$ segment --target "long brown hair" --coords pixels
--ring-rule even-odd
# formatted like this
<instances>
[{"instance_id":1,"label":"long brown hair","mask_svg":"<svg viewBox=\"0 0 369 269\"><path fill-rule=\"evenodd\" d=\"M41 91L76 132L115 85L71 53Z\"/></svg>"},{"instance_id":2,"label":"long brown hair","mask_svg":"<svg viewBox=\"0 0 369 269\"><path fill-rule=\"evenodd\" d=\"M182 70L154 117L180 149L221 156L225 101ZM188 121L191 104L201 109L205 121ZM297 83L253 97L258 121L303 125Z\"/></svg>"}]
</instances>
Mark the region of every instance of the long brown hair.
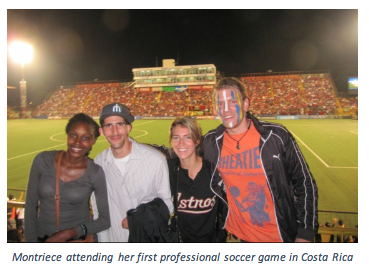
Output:
<instances>
[{"instance_id":1,"label":"long brown hair","mask_svg":"<svg viewBox=\"0 0 369 269\"><path fill-rule=\"evenodd\" d=\"M173 130L176 126L180 126L184 127L188 129L190 133L192 141L196 144L197 144L195 150L197 156L201 156L203 155L202 144L202 131L201 127L196 120L190 117L184 116L186 117L179 117L175 119L171 125L170 129L169 138L170 151L169 152L172 157L174 155L173 150L171 147L171 143L173 135Z\"/></svg>"}]
</instances>

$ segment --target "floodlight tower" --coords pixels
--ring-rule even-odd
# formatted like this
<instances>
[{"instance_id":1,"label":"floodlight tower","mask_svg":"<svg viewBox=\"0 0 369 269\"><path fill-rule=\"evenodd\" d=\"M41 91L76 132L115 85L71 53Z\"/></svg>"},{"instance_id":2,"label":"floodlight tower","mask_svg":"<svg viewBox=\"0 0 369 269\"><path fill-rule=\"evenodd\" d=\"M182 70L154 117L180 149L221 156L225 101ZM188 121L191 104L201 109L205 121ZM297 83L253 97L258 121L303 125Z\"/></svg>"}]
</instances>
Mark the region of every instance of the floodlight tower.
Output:
<instances>
[{"instance_id":1,"label":"floodlight tower","mask_svg":"<svg viewBox=\"0 0 369 269\"><path fill-rule=\"evenodd\" d=\"M33 58L33 47L29 44L22 42L17 41L10 44L9 49L10 56L13 60L15 62L21 64L22 70L22 81L20 81L20 101L21 113L22 117L24 117L27 106L27 97L26 84L24 72L24 65L27 63L31 62Z\"/></svg>"}]
</instances>

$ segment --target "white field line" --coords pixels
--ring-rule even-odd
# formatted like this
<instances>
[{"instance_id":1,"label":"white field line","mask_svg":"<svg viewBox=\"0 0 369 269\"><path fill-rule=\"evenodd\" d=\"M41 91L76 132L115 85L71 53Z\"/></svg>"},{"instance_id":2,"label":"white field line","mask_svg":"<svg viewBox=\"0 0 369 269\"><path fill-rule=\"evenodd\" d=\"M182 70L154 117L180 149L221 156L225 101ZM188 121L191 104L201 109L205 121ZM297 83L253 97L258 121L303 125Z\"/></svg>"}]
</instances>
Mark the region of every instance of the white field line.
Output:
<instances>
[{"instance_id":1,"label":"white field line","mask_svg":"<svg viewBox=\"0 0 369 269\"><path fill-rule=\"evenodd\" d=\"M350 132L358 135L358 133L353 131L350 131Z\"/></svg>"},{"instance_id":2,"label":"white field line","mask_svg":"<svg viewBox=\"0 0 369 269\"><path fill-rule=\"evenodd\" d=\"M7 159L7 161L15 159L26 156L36 153L40 152L57 147L65 145L67 143L64 143L62 144L50 147L35 151L21 155L10 158ZM148 132L144 130L137 129L137 131L141 131L145 133L142 135L136 136L132 138L135 138L144 136L148 134ZM60 141L53 138L55 135L64 134L62 133L58 133L60 134L55 134L50 137L49 139L55 141ZM148 123L154 122L155 120L152 121L143 123L135 125L136 126L142 125Z\"/></svg>"},{"instance_id":3,"label":"white field line","mask_svg":"<svg viewBox=\"0 0 369 269\"><path fill-rule=\"evenodd\" d=\"M54 146L39 150L25 154L13 157L12 158L8 158L7 161L22 157L32 154L43 151L45 151L45 150L57 147L65 145L67 143L65 143L58 145Z\"/></svg>"},{"instance_id":4,"label":"white field line","mask_svg":"<svg viewBox=\"0 0 369 269\"><path fill-rule=\"evenodd\" d=\"M358 169L358 167L345 167L335 166L331 166L328 168L337 169Z\"/></svg>"},{"instance_id":5,"label":"white field line","mask_svg":"<svg viewBox=\"0 0 369 269\"><path fill-rule=\"evenodd\" d=\"M132 138L136 138L140 137L145 136L149 133L147 131L139 129L134 129L135 131L139 131L144 132L144 134L132 137Z\"/></svg>"},{"instance_id":6,"label":"white field line","mask_svg":"<svg viewBox=\"0 0 369 269\"><path fill-rule=\"evenodd\" d=\"M311 149L298 137L293 133L290 131L293 135L295 137L311 152L316 158L320 161L328 168L329 168L329 165L324 162L315 152Z\"/></svg>"},{"instance_id":7,"label":"white field line","mask_svg":"<svg viewBox=\"0 0 369 269\"><path fill-rule=\"evenodd\" d=\"M298 137L293 133L290 131L293 135L295 137L309 150L312 154L328 168L345 169L358 169L358 167L346 167L334 166L330 166L321 159L323 158L321 158L310 148Z\"/></svg>"},{"instance_id":8,"label":"white field line","mask_svg":"<svg viewBox=\"0 0 369 269\"><path fill-rule=\"evenodd\" d=\"M63 133L59 133L52 135L49 139L53 141L60 142L64 142L62 140L54 139L54 135L55 136L62 134L66 134L64 132Z\"/></svg>"}]
</instances>

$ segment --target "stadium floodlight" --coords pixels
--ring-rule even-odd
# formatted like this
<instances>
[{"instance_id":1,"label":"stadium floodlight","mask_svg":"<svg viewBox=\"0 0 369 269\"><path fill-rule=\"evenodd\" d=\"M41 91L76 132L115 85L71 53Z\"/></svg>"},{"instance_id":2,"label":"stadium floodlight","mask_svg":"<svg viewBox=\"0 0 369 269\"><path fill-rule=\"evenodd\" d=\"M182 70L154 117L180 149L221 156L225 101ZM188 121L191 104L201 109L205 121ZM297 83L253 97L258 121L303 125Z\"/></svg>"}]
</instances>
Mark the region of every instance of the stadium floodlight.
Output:
<instances>
[{"instance_id":1,"label":"stadium floodlight","mask_svg":"<svg viewBox=\"0 0 369 269\"><path fill-rule=\"evenodd\" d=\"M25 64L31 62L33 58L33 47L29 44L22 42L17 41L12 43L9 46L9 50L10 56L13 60L15 62L21 64L23 70ZM24 80L24 73L22 73L22 80Z\"/></svg>"},{"instance_id":2,"label":"stadium floodlight","mask_svg":"<svg viewBox=\"0 0 369 269\"><path fill-rule=\"evenodd\" d=\"M24 73L24 65L27 63L31 62L33 58L33 47L29 44L23 42L17 41L12 43L9 46L9 54L13 61L17 63L21 64L22 70L22 81L20 81L20 105L22 112L22 117L24 116L26 109L27 105L26 88L26 83Z\"/></svg>"}]
</instances>

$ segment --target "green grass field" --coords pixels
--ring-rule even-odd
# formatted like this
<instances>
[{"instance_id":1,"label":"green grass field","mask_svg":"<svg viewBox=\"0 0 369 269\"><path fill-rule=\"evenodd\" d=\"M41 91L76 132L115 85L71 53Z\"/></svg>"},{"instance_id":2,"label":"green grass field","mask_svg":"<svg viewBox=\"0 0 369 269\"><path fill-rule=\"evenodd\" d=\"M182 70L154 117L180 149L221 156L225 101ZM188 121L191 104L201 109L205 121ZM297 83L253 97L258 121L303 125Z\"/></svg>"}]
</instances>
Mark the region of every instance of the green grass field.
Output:
<instances>
[{"instance_id":1,"label":"green grass field","mask_svg":"<svg viewBox=\"0 0 369 269\"><path fill-rule=\"evenodd\" d=\"M304 155L316 180L318 188L318 210L325 210L358 212L358 121L348 120L283 120L278 122L284 125L292 132ZM34 157L37 153L47 150L53 150L66 149L66 142L65 127L68 120L50 120L31 119L27 120L7 120L7 188L13 188L26 189L29 171ZM138 120L133 123L132 135L138 142L168 145L168 132L171 120ZM99 137L90 155L92 159L100 152L109 146L104 137ZM200 120L204 135L209 130L214 128L221 123L217 120Z\"/></svg>"}]
</instances>

